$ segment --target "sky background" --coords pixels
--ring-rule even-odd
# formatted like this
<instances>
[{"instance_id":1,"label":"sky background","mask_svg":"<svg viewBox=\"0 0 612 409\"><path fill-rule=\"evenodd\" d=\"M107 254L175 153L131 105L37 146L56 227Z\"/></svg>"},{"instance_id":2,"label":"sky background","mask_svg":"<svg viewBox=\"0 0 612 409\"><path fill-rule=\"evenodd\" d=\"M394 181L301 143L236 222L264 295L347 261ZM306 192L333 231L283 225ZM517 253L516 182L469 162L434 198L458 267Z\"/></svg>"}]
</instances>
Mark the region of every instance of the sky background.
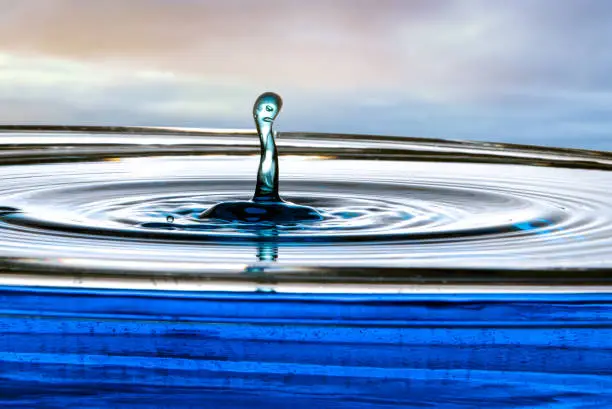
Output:
<instances>
[{"instance_id":1,"label":"sky background","mask_svg":"<svg viewBox=\"0 0 612 409\"><path fill-rule=\"evenodd\" d=\"M277 122L279 131L302 131L377 134L475 140L612 150L612 0L601 0L191 0L0 0L0 124L31 124L122 125L252 128L252 102L262 91L275 91L284 97L283 111Z\"/></svg>"}]
</instances>

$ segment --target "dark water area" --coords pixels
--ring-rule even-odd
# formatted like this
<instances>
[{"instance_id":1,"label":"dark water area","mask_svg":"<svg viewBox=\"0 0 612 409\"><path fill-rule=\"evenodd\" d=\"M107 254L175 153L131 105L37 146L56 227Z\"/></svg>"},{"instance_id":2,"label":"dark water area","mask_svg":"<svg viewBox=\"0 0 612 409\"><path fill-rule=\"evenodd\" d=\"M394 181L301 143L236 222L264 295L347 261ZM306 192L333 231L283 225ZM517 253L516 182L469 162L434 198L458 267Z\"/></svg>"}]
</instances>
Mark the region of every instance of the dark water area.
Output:
<instances>
[{"instance_id":1,"label":"dark water area","mask_svg":"<svg viewBox=\"0 0 612 409\"><path fill-rule=\"evenodd\" d=\"M115 290L80 290L60 288L4 287L0 289L2 307L0 321L0 405L9 408L133 408L305 408L314 406L324 408L581 408L606 407L612 403L612 299L609 294L566 294L358 295L336 294L320 295L174 292Z\"/></svg>"}]
</instances>

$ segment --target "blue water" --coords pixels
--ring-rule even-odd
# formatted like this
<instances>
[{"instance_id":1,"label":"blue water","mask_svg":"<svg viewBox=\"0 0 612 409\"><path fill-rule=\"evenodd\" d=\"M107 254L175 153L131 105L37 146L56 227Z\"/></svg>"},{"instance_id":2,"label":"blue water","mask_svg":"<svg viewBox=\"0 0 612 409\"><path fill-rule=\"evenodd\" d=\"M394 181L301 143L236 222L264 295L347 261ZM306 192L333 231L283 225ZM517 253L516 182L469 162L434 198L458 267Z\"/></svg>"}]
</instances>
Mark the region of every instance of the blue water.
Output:
<instances>
[{"instance_id":1,"label":"blue water","mask_svg":"<svg viewBox=\"0 0 612 409\"><path fill-rule=\"evenodd\" d=\"M456 408L591 408L612 406L612 296L607 294L445 295L295 295L272 293L210 293L5 287L0 289L1 312L0 325L0 402L3 408L135 408Z\"/></svg>"}]
</instances>

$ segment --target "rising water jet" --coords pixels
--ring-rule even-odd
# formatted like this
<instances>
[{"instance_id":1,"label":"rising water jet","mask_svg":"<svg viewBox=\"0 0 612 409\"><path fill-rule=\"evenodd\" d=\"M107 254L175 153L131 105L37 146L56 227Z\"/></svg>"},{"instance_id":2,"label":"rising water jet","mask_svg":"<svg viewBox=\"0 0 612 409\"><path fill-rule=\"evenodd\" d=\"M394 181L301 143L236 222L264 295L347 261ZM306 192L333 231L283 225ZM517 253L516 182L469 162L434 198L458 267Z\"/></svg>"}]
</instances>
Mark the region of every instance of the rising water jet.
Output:
<instances>
[{"instance_id":1,"label":"rising water jet","mask_svg":"<svg viewBox=\"0 0 612 409\"><path fill-rule=\"evenodd\" d=\"M271 92L266 92L259 96L255 102L253 109L253 115L260 141L261 154L254 197L249 201L235 201L219 203L201 214L200 219L215 219L233 222L260 223L284 223L322 220L324 218L316 209L287 202L281 199L279 192L279 175L278 154L275 141L276 133L273 129L274 122L282 107L282 100L280 96Z\"/></svg>"}]
</instances>

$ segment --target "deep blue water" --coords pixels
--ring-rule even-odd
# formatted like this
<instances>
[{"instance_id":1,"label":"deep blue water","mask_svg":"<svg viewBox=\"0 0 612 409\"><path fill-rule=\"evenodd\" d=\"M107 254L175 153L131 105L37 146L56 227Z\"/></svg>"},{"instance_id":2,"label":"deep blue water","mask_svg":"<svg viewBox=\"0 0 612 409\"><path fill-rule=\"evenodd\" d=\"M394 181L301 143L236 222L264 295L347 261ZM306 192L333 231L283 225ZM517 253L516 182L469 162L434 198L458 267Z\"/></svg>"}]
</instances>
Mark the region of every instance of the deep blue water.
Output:
<instances>
[{"instance_id":1,"label":"deep blue water","mask_svg":"<svg viewBox=\"0 0 612 409\"><path fill-rule=\"evenodd\" d=\"M0 403L2 408L146 408L516 408L604 408L612 405L612 296L606 294L572 295L287 295L268 293L203 293L21 288L0 288Z\"/></svg>"}]
</instances>

